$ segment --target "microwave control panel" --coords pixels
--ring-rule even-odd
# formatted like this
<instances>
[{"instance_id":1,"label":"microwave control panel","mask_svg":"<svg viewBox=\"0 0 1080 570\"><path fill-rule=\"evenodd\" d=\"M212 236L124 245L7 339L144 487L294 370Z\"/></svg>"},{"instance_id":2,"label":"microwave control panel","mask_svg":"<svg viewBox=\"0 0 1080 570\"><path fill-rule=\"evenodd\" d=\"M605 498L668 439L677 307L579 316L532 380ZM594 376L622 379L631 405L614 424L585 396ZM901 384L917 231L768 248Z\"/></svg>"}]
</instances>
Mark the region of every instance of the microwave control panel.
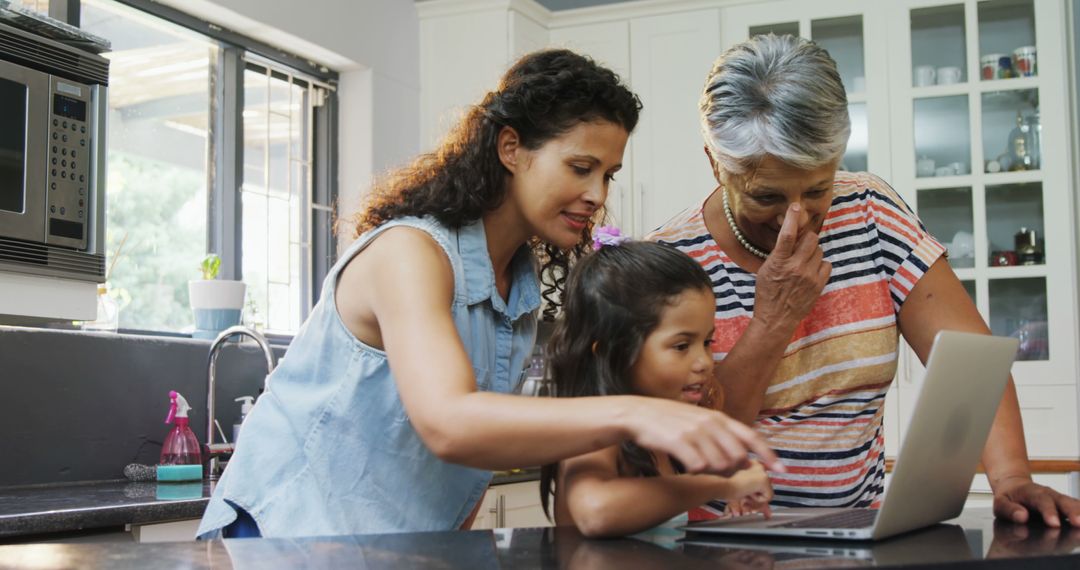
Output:
<instances>
[{"instance_id":1,"label":"microwave control panel","mask_svg":"<svg viewBox=\"0 0 1080 570\"><path fill-rule=\"evenodd\" d=\"M47 243L79 249L86 248L92 189L91 178L91 90L89 86L53 76L51 83L51 98L49 124L47 179Z\"/></svg>"}]
</instances>

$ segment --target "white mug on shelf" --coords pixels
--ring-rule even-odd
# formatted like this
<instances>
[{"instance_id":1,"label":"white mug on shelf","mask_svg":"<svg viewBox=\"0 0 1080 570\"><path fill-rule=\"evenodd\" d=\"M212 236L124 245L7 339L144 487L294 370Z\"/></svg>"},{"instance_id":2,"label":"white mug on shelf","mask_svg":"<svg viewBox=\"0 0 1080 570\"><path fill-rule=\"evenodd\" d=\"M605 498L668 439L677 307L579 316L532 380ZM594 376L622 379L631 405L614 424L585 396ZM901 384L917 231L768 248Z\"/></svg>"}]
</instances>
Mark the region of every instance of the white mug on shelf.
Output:
<instances>
[{"instance_id":1,"label":"white mug on shelf","mask_svg":"<svg viewBox=\"0 0 1080 570\"><path fill-rule=\"evenodd\" d=\"M935 168L936 164L934 159L925 156L921 156L917 159L916 166L916 173L918 177L927 177L935 175Z\"/></svg>"},{"instance_id":2,"label":"white mug on shelf","mask_svg":"<svg viewBox=\"0 0 1080 570\"><path fill-rule=\"evenodd\" d=\"M933 66L925 65L914 67L914 82L915 86L920 87L932 85L935 83L936 75L936 71Z\"/></svg>"},{"instance_id":3,"label":"white mug on shelf","mask_svg":"<svg viewBox=\"0 0 1080 570\"><path fill-rule=\"evenodd\" d=\"M947 85L959 83L961 80L962 72L960 67L952 66L945 66L936 69L937 83L940 85Z\"/></svg>"},{"instance_id":4,"label":"white mug on shelf","mask_svg":"<svg viewBox=\"0 0 1080 570\"><path fill-rule=\"evenodd\" d=\"M945 176L953 176L955 173L952 166L942 166L935 169L935 175L940 177Z\"/></svg>"},{"instance_id":5,"label":"white mug on shelf","mask_svg":"<svg viewBox=\"0 0 1080 570\"><path fill-rule=\"evenodd\" d=\"M968 174L967 166L965 162L952 162L947 165L952 171L953 175L963 175Z\"/></svg>"}]
</instances>

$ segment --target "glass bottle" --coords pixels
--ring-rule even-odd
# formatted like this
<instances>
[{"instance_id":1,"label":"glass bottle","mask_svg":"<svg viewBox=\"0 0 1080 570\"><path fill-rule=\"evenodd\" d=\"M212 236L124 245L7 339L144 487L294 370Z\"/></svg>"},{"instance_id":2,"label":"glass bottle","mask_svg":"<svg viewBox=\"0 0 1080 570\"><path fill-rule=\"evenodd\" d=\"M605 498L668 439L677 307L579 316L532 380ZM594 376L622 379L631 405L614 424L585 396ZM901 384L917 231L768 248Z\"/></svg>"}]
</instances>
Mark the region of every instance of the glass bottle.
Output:
<instances>
[{"instance_id":1,"label":"glass bottle","mask_svg":"<svg viewBox=\"0 0 1080 570\"><path fill-rule=\"evenodd\" d=\"M99 284L97 290L97 299L96 316L95 320L82 322L80 326L84 330L100 332L117 332L119 319L119 304L108 294L108 290L106 284Z\"/></svg>"},{"instance_id":2,"label":"glass bottle","mask_svg":"<svg viewBox=\"0 0 1080 570\"><path fill-rule=\"evenodd\" d=\"M1020 171L1033 169L1030 142L1030 126L1025 122L1021 112L1017 111L1016 127L1009 133L1008 148L1010 159L1009 171Z\"/></svg>"},{"instance_id":3,"label":"glass bottle","mask_svg":"<svg viewBox=\"0 0 1080 570\"><path fill-rule=\"evenodd\" d=\"M1022 227L1019 232L1014 235L1014 247L1018 260L1021 265L1035 265L1041 261L1037 241L1037 235L1035 230Z\"/></svg>"},{"instance_id":4,"label":"glass bottle","mask_svg":"<svg viewBox=\"0 0 1080 570\"><path fill-rule=\"evenodd\" d=\"M1031 168L1036 169L1040 168L1041 164L1041 137L1042 131L1039 111L1036 109L1034 113L1025 117L1024 122L1028 129L1028 145L1029 155L1031 159Z\"/></svg>"}]
</instances>

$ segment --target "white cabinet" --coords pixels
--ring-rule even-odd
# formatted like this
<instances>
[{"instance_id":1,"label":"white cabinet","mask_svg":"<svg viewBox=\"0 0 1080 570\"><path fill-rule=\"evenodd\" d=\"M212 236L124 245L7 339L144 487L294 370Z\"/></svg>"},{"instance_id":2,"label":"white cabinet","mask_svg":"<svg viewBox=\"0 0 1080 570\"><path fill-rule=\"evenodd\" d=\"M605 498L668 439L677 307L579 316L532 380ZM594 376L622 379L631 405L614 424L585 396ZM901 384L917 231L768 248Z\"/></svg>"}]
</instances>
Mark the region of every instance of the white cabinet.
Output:
<instances>
[{"instance_id":1,"label":"white cabinet","mask_svg":"<svg viewBox=\"0 0 1080 570\"><path fill-rule=\"evenodd\" d=\"M1077 379L1076 239L1069 145L1068 106L1064 3L1023 0L928 2L920 0L888 3L892 123L892 184L916 210L929 231L950 248L950 262L995 335L1019 337L1021 345L1014 371L1030 456L1040 458L1078 458ZM898 386L901 430L913 404L924 368L908 351L906 358L910 374ZM1008 55L1025 46L1037 47L1037 65L1027 77L1008 77L1010 68L1027 64ZM1025 234L1035 247L1022 244Z\"/></svg>"},{"instance_id":2,"label":"white cabinet","mask_svg":"<svg viewBox=\"0 0 1080 570\"><path fill-rule=\"evenodd\" d=\"M517 528L532 527L547 527L552 525L543 512L539 495L539 481L524 482L490 486L482 501L480 509L471 529Z\"/></svg>"},{"instance_id":3,"label":"white cabinet","mask_svg":"<svg viewBox=\"0 0 1080 570\"><path fill-rule=\"evenodd\" d=\"M421 146L425 150L433 148L444 134L457 122L466 106L477 102L486 92L495 88L499 78L510 64L521 54L545 46L548 42L546 24L538 21L531 2L446 2L432 1L417 3L420 29L421 106L420 110Z\"/></svg>"},{"instance_id":4,"label":"white cabinet","mask_svg":"<svg viewBox=\"0 0 1080 570\"><path fill-rule=\"evenodd\" d=\"M591 57L600 64L612 69L625 81L629 82L630 72L630 22L625 21L605 22L556 28L550 31L550 46L567 48ZM610 187L605 206L611 223L634 234L634 182L633 149L635 137L630 137L624 155L622 169L617 173Z\"/></svg>"},{"instance_id":5,"label":"white cabinet","mask_svg":"<svg viewBox=\"0 0 1080 570\"><path fill-rule=\"evenodd\" d=\"M194 541L201 519L200 518L145 524L133 524L129 525L133 541L139 543L178 542Z\"/></svg>"},{"instance_id":6,"label":"white cabinet","mask_svg":"<svg viewBox=\"0 0 1080 570\"><path fill-rule=\"evenodd\" d=\"M827 0L810 3L797 0L785 0L774 2L759 2L726 7L721 14L724 50L752 36L765 33L792 34L812 39L828 51L835 61L847 91L852 130L842 168L849 171L870 171L885 179L890 180L891 160L888 150L890 112L888 102L889 77L887 43L883 40L888 33L882 10L868 11L868 4L859 0Z\"/></svg>"},{"instance_id":7,"label":"white cabinet","mask_svg":"<svg viewBox=\"0 0 1080 570\"><path fill-rule=\"evenodd\" d=\"M630 22L630 84L645 106L633 139L633 172L635 209L634 234L640 236L661 225L674 215L705 197L716 185L704 148L698 117L698 100L707 75L720 50L719 9L707 9L666 15L633 18Z\"/></svg>"},{"instance_id":8,"label":"white cabinet","mask_svg":"<svg viewBox=\"0 0 1080 570\"><path fill-rule=\"evenodd\" d=\"M1039 458L1075 458L1079 455L1077 414L1076 251L1068 151L1070 135L1066 121L1038 119L1042 117L1068 117L1063 3L1030 0L904 1L872 3L838 0L809 3L784 0L725 7L721 13L726 47L760 32L796 33L817 41L833 55L848 91L853 130L845 163L850 170L866 168L888 180L916 211L931 233L951 248L951 263L994 333L1020 337L1023 348L1014 369L1030 455ZM886 454L896 456L925 370L905 344L897 378L886 399ZM1025 45L1036 46L1038 71L1030 77L982 79L981 59L992 53L1004 54L1006 67L1012 61L1006 55ZM1037 259L1033 265L999 266L1018 263L1020 228L1035 230ZM1014 144L1018 118L1031 134ZM1019 150L1027 164L1017 163L1015 144L1028 146Z\"/></svg>"}]
</instances>

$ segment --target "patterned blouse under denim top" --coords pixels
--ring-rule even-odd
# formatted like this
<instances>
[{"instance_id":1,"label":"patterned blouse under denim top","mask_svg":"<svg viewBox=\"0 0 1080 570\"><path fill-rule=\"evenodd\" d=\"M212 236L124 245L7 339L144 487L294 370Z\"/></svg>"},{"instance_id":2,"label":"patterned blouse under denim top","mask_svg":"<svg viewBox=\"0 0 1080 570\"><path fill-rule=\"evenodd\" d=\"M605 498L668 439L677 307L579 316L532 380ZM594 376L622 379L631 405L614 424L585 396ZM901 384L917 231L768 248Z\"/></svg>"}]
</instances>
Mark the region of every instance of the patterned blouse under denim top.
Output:
<instances>
[{"instance_id":1,"label":"patterned blouse under denim top","mask_svg":"<svg viewBox=\"0 0 1080 570\"><path fill-rule=\"evenodd\" d=\"M942 245L932 237L903 200L887 183L872 174L838 172L834 184L834 197L820 233L820 246L833 268L828 283L810 313L798 324L767 390L754 426L789 469L786 474L770 474L775 491L773 506L879 507L884 473L883 402L896 371L899 333L897 317L903 303L919 279L944 252ZM714 360L723 360L747 327L753 313L756 275L739 268L713 239L703 220L704 201L676 216L646 238L672 245L694 257L710 274L716 298ZM705 513L696 512L694 518L709 518Z\"/></svg>"},{"instance_id":2,"label":"patterned blouse under denim top","mask_svg":"<svg viewBox=\"0 0 1080 570\"><path fill-rule=\"evenodd\" d=\"M446 530L459 528L481 498L491 478L491 472L443 462L429 451L418 435L404 409L385 353L356 339L342 321L334 301L338 276L346 264L377 236L391 227L408 226L427 232L444 250L453 267L454 291L451 314L475 372L478 389L506 393L514 389L535 341L540 292L534 257L524 246L511 261L512 281L508 303L498 293L481 221L454 230L430 218L394 219L364 234L343 253L324 281L319 300L270 379L268 388L245 420L244 437L214 491L198 531L199 538L213 538L245 512L255 520L263 537L285 537ZM413 335L416 343L434 342L420 329Z\"/></svg>"}]
</instances>

